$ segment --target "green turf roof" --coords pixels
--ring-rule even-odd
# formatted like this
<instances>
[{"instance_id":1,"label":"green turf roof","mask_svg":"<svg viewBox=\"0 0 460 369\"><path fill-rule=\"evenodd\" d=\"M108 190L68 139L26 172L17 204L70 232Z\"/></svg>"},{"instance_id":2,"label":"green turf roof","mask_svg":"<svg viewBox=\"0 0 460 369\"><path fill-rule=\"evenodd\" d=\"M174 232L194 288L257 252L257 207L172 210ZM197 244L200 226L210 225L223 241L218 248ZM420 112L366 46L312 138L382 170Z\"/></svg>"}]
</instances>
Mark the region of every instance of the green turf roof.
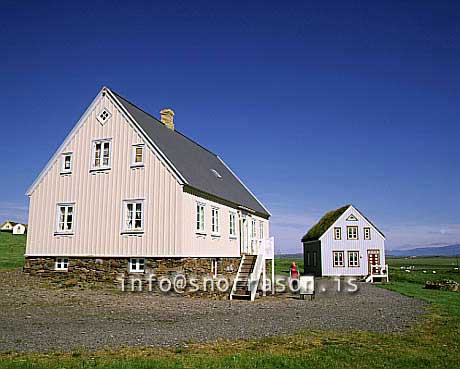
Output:
<instances>
[{"instance_id":1,"label":"green turf roof","mask_svg":"<svg viewBox=\"0 0 460 369\"><path fill-rule=\"evenodd\" d=\"M332 211L330 211L323 216L318 223L313 226L302 239L302 243L303 242L318 240L332 225L351 205L346 205L342 207Z\"/></svg>"}]
</instances>

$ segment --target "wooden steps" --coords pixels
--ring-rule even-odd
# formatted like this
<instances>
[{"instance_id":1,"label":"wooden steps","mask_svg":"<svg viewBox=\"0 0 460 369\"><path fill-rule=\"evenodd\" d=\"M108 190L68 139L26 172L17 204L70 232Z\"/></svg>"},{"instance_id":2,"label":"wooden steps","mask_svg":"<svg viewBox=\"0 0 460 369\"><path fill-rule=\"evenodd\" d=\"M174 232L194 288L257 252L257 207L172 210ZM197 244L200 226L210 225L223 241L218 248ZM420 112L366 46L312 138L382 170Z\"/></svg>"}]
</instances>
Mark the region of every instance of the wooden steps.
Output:
<instances>
[{"instance_id":1,"label":"wooden steps","mask_svg":"<svg viewBox=\"0 0 460 369\"><path fill-rule=\"evenodd\" d=\"M245 255L240 266L239 272L236 277L234 289L231 293L231 299L241 299L250 300L251 298L249 287L249 279L254 267L257 257L258 256L252 255Z\"/></svg>"}]
</instances>

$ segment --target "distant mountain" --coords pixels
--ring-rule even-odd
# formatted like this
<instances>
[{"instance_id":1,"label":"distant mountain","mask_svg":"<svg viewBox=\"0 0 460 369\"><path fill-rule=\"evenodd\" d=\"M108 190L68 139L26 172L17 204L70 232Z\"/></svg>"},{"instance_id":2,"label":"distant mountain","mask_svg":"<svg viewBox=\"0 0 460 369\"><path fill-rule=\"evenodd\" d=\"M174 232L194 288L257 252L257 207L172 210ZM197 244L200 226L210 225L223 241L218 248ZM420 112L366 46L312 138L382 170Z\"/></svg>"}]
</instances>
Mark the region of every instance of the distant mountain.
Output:
<instances>
[{"instance_id":1,"label":"distant mountain","mask_svg":"<svg viewBox=\"0 0 460 369\"><path fill-rule=\"evenodd\" d=\"M436 247L422 247L404 250L387 250L386 254L389 256L402 256L400 257L407 256L453 256L460 255L460 244L453 245Z\"/></svg>"},{"instance_id":2,"label":"distant mountain","mask_svg":"<svg viewBox=\"0 0 460 369\"><path fill-rule=\"evenodd\" d=\"M279 258L294 259L303 259L303 254L301 253L297 253L293 254L278 254L275 256Z\"/></svg>"}]
</instances>

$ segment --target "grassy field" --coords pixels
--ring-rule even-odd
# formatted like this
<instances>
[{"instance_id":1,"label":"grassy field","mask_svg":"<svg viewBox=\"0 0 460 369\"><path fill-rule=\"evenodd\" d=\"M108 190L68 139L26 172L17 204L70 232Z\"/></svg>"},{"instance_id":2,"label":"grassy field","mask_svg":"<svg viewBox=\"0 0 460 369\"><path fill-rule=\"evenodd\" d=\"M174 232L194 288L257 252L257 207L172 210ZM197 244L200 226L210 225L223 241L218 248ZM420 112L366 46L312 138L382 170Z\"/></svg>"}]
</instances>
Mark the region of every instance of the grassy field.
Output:
<instances>
[{"instance_id":1,"label":"grassy field","mask_svg":"<svg viewBox=\"0 0 460 369\"><path fill-rule=\"evenodd\" d=\"M450 258L437 258L433 261L427 260L408 261L404 259L389 259L392 270L391 274L392 282L381 287L424 300L431 304L425 317L421 318L417 325L403 333L385 334L362 332L326 332L310 331L292 335L253 340L228 342L224 341L202 344L190 343L187 347L167 349L149 348L122 348L115 350L92 352L83 350L69 353L30 354L4 353L0 354L0 368L32 368L36 369L63 368L117 368L300 368L441 368L460 368L460 293L423 289L424 277L432 278L433 274L423 273L423 270L438 270L436 277L441 278L447 276L451 279L458 279ZM1 267L11 268L18 265L23 253L23 246L10 251L12 258L11 262L3 261ZM279 260L276 267L278 271L287 271L292 260ZM5 244L18 242L3 235L0 239L0 250L9 250ZM399 268L418 264L409 274Z\"/></svg>"},{"instance_id":2,"label":"grassy field","mask_svg":"<svg viewBox=\"0 0 460 369\"><path fill-rule=\"evenodd\" d=\"M0 232L0 270L15 269L23 266L24 262L24 258L26 239L26 235L13 235L7 232Z\"/></svg>"}]
</instances>

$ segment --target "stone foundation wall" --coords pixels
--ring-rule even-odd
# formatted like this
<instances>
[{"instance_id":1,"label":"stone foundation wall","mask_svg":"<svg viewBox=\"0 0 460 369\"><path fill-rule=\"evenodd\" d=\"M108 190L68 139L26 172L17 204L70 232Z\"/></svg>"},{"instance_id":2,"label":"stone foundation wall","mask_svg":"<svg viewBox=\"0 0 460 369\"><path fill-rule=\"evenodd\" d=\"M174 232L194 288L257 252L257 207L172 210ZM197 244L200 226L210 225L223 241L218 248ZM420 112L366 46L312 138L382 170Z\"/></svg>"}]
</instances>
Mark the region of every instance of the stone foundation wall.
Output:
<instances>
[{"instance_id":1,"label":"stone foundation wall","mask_svg":"<svg viewBox=\"0 0 460 369\"><path fill-rule=\"evenodd\" d=\"M55 271L55 257L31 257L26 259L23 270L27 273L49 279L63 286L73 286L77 285L88 286L100 283L113 283L119 288L124 287L125 291L131 291L134 283L134 290L139 291L139 285L142 285L142 291L160 292L160 280L166 278L172 281L180 275L185 277L187 284L185 288L170 292L172 294L179 294L190 297L199 296L206 296L214 298L228 298L241 258L145 258L145 273L129 273L129 258L68 258L69 262L68 271ZM217 279L226 279L229 284L228 292L222 292L217 289ZM212 272L212 260L218 260L217 273L216 279ZM197 288L189 284L192 279L196 279L195 286L199 286L197 291L191 291ZM214 291L210 288L214 283Z\"/></svg>"}]
</instances>

